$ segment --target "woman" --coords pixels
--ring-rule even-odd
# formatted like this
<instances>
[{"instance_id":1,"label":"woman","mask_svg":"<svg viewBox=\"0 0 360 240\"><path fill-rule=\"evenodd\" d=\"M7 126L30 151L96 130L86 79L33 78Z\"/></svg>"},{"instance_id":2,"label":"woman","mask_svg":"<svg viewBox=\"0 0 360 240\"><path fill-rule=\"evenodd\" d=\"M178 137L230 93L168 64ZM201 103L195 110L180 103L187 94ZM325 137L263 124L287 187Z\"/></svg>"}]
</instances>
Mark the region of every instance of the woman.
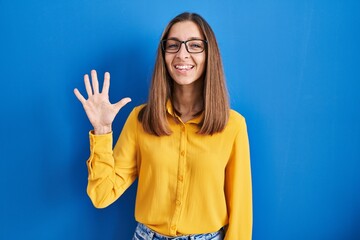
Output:
<instances>
[{"instance_id":1,"label":"woman","mask_svg":"<svg viewBox=\"0 0 360 240\"><path fill-rule=\"evenodd\" d=\"M136 199L135 217L138 223L133 239L203 239L250 240L252 232L252 195L250 162L248 140L245 119L234 110L230 110L220 55L214 34L207 22L199 15L192 13L183 13L174 18L164 30L159 44L149 97L147 104L136 107L129 115L114 149L112 151L112 123L119 110L131 100L126 97L114 105L108 101L109 73L105 73L103 88L100 94L96 72L91 71L92 87L88 75L84 77L88 97L87 101L75 88L75 94L82 104L94 128L90 133L90 157L87 163L89 174L87 193L96 207L101 208L111 205L138 177L138 187Z\"/></svg>"}]
</instances>

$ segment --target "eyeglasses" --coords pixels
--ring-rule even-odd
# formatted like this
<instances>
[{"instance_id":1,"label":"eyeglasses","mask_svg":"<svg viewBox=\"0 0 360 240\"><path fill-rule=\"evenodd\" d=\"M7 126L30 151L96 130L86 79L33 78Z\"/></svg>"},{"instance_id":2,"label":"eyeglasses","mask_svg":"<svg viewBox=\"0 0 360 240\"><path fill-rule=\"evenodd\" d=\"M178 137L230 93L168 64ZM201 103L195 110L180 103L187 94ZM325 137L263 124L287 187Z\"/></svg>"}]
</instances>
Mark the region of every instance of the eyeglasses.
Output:
<instances>
[{"instance_id":1,"label":"eyeglasses","mask_svg":"<svg viewBox=\"0 0 360 240\"><path fill-rule=\"evenodd\" d=\"M185 47L188 53L200 53L204 51L206 47L208 41L199 39L193 39L185 41L181 41L176 39L166 39L161 41L162 48L164 52L171 53L175 53L179 52L180 48L181 48L182 44L185 44Z\"/></svg>"}]
</instances>

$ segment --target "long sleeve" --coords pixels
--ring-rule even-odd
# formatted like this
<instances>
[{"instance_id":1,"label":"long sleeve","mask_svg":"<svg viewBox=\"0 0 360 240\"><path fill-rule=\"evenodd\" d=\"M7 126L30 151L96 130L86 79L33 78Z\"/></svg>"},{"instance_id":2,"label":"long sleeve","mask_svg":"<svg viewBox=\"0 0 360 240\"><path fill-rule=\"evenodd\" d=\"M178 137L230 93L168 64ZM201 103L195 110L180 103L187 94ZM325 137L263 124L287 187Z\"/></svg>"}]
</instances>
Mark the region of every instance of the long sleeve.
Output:
<instances>
[{"instance_id":1,"label":"long sleeve","mask_svg":"<svg viewBox=\"0 0 360 240\"><path fill-rule=\"evenodd\" d=\"M229 222L225 240L250 240L252 237L252 190L251 175L250 156L248 138L245 120L244 118L239 131L237 134L233 147L230 159L226 168L225 185L225 192L229 217Z\"/></svg>"},{"instance_id":2,"label":"long sleeve","mask_svg":"<svg viewBox=\"0 0 360 240\"><path fill-rule=\"evenodd\" d=\"M133 183L137 176L136 149L136 134L137 122L136 115L133 111L129 116L124 126L114 150L113 149L113 138L112 133L101 135L95 135L91 132L89 133L90 137L90 156L87 162L88 172L88 181L87 192L95 207L100 208L106 207L112 203L121 196L128 187Z\"/></svg>"}]
</instances>

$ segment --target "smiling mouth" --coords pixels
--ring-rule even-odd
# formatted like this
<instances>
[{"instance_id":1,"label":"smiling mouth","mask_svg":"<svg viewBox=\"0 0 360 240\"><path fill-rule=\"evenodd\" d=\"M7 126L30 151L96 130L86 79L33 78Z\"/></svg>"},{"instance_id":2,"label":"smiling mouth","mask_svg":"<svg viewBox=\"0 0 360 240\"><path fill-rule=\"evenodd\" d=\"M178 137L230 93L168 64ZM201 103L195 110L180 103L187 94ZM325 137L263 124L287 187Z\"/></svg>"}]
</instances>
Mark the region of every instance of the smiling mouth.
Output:
<instances>
[{"instance_id":1,"label":"smiling mouth","mask_svg":"<svg viewBox=\"0 0 360 240\"><path fill-rule=\"evenodd\" d=\"M195 67L192 65L175 65L175 67L174 65L175 69L184 71L193 69Z\"/></svg>"}]
</instances>

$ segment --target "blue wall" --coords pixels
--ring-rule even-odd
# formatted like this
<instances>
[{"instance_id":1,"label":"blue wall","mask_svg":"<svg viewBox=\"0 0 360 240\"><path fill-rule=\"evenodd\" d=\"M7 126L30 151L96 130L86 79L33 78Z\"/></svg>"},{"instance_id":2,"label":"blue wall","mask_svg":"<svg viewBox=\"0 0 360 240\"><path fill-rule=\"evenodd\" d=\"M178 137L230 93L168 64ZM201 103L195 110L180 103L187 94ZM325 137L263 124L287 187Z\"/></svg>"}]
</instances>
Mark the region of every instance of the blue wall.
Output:
<instances>
[{"instance_id":1,"label":"blue wall","mask_svg":"<svg viewBox=\"0 0 360 240\"><path fill-rule=\"evenodd\" d=\"M115 101L129 95L134 101L124 108L116 120L114 131L116 138L131 108L145 101L154 62L156 47L162 30L171 18L183 11L194 11L203 15L213 27L221 49L232 105L247 118L251 146L254 196L254 240L293 240L302 239L327 240L360 239L360 109L360 65L360 1L310 0L289 1L285 0L263 1L184 1L56 0L0 0L0 60L1 97L0 137L1 157L0 239L130 239L135 228L134 213L135 184L114 205L102 210L95 209L86 195L87 173L85 162L89 153L88 132L91 128L81 105L72 93L74 86L84 92L82 75L96 68L102 75L106 70L112 74L111 99Z\"/></svg>"}]
</instances>

